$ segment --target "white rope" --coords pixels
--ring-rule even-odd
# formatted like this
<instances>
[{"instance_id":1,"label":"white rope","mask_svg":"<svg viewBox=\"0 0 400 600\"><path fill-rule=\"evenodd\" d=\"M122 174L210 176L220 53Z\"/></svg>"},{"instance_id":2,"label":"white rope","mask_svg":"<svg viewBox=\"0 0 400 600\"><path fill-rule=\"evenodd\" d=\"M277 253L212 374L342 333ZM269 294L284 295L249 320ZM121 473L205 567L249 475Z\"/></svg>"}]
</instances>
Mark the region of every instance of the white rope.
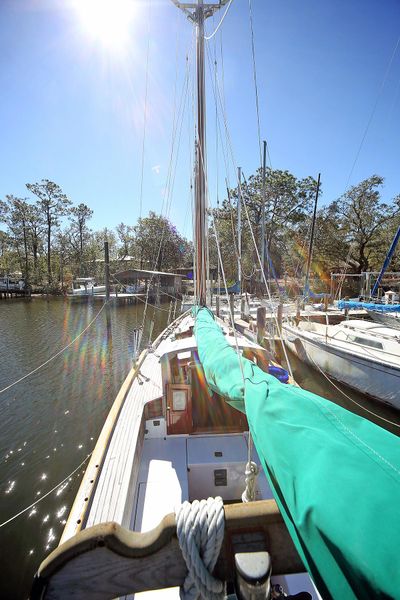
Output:
<instances>
[{"instance_id":1,"label":"white rope","mask_svg":"<svg viewBox=\"0 0 400 600\"><path fill-rule=\"evenodd\" d=\"M212 573L218 558L224 537L224 510L222 497L218 497L200 501L196 500L192 503L184 502L176 511L177 535L182 553L188 569L188 573L180 593L182 600L194 600L200 598L215 600L222 600L225 596L225 586L223 582L215 578Z\"/></svg>"},{"instance_id":2,"label":"white rope","mask_svg":"<svg viewBox=\"0 0 400 600\"><path fill-rule=\"evenodd\" d=\"M22 381L38 371L51 362L59 356L66 350L72 346L91 326L94 322L99 316L106 306L107 302L105 302L101 308L95 316L85 328L67 345L60 350L54 355L40 365L11 384L0 390L0 395Z\"/></svg>"},{"instance_id":3,"label":"white rope","mask_svg":"<svg viewBox=\"0 0 400 600\"><path fill-rule=\"evenodd\" d=\"M18 517L26 512L35 506L47 497L52 493L78 471L88 459L92 453L91 453L86 456L86 458L78 465L79 466L75 469L61 481L55 485L52 489L28 506L23 509L13 516L0 524L0 528L1 528L14 520Z\"/></svg>"},{"instance_id":4,"label":"white rope","mask_svg":"<svg viewBox=\"0 0 400 600\"><path fill-rule=\"evenodd\" d=\"M259 472L258 466L254 461L249 461L246 465L245 474L245 478L246 486L245 490L242 495L242 502L246 503L255 500L256 484L256 479ZM250 449L250 442L249 446ZM251 436L249 440L250 441Z\"/></svg>"},{"instance_id":5,"label":"white rope","mask_svg":"<svg viewBox=\"0 0 400 600\"><path fill-rule=\"evenodd\" d=\"M219 23L215 29L213 33L208 36L204 36L204 39L207 40L207 41L212 39L218 31L220 28L226 16L233 1L234 0L229 0L229 2L221 19Z\"/></svg>"}]
</instances>

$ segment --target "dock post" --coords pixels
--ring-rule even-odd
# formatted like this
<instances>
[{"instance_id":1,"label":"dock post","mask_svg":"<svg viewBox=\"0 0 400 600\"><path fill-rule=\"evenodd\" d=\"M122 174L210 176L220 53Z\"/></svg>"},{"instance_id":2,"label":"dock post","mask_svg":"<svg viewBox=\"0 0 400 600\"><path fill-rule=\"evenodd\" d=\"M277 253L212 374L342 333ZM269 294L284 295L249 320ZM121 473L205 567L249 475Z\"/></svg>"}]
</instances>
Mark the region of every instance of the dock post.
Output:
<instances>
[{"instance_id":1,"label":"dock post","mask_svg":"<svg viewBox=\"0 0 400 600\"><path fill-rule=\"evenodd\" d=\"M241 319L245 319L246 305L246 301L244 297L242 297L241 300Z\"/></svg>"},{"instance_id":2,"label":"dock post","mask_svg":"<svg viewBox=\"0 0 400 600\"><path fill-rule=\"evenodd\" d=\"M279 334L281 334L282 330L283 311L283 304L281 303L279 303L277 309L277 318Z\"/></svg>"},{"instance_id":3,"label":"dock post","mask_svg":"<svg viewBox=\"0 0 400 600\"><path fill-rule=\"evenodd\" d=\"M297 325L301 319L300 318L300 312L301 300L298 298L297 297L296 304L296 319Z\"/></svg>"},{"instance_id":4,"label":"dock post","mask_svg":"<svg viewBox=\"0 0 400 600\"><path fill-rule=\"evenodd\" d=\"M176 298L174 304L173 315L172 320L175 321L176 317L177 304L178 300Z\"/></svg>"},{"instance_id":5,"label":"dock post","mask_svg":"<svg viewBox=\"0 0 400 600\"><path fill-rule=\"evenodd\" d=\"M234 294L230 294L228 298L229 304L229 308L232 322L234 322Z\"/></svg>"},{"instance_id":6,"label":"dock post","mask_svg":"<svg viewBox=\"0 0 400 600\"><path fill-rule=\"evenodd\" d=\"M328 300L328 296L326 293L324 296L324 311L327 312L328 310L328 304L329 304Z\"/></svg>"},{"instance_id":7,"label":"dock post","mask_svg":"<svg viewBox=\"0 0 400 600\"><path fill-rule=\"evenodd\" d=\"M215 299L216 297L216 314L218 318L220 315L220 299L219 294L216 294Z\"/></svg>"},{"instance_id":8,"label":"dock post","mask_svg":"<svg viewBox=\"0 0 400 600\"><path fill-rule=\"evenodd\" d=\"M106 298L106 302L109 302L110 298L110 281L109 260L109 250L108 241L104 241L104 245L105 265L105 276Z\"/></svg>"},{"instance_id":9,"label":"dock post","mask_svg":"<svg viewBox=\"0 0 400 600\"><path fill-rule=\"evenodd\" d=\"M266 308L264 307L259 307L257 310L257 341L261 346L263 343L265 335L266 313Z\"/></svg>"},{"instance_id":10,"label":"dock post","mask_svg":"<svg viewBox=\"0 0 400 600\"><path fill-rule=\"evenodd\" d=\"M172 307L172 301L171 299L170 303L168 315L167 324L169 325L171 321Z\"/></svg>"}]
</instances>

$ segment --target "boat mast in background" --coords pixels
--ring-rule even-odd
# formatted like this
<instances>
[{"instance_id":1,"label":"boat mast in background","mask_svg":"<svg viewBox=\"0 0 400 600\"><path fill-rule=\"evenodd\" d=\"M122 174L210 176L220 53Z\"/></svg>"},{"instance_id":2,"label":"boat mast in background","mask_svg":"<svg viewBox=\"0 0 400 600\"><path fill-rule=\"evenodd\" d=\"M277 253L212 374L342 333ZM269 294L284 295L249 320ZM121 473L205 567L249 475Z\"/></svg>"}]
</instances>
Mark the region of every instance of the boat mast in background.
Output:
<instances>
[{"instance_id":1,"label":"boat mast in background","mask_svg":"<svg viewBox=\"0 0 400 600\"><path fill-rule=\"evenodd\" d=\"M196 26L197 86L197 130L195 154L196 158L195 175L195 230L194 234L195 244L195 291L197 303L201 306L206 306L207 262L207 237L206 216L207 212L206 183L206 158L205 137L206 133L205 120L205 77L204 54L204 21L229 1L223 0L213 3L205 3L201 0L194 2L181 2L177 0L172 0L175 5L186 13L188 17Z\"/></svg>"},{"instance_id":2,"label":"boat mast in background","mask_svg":"<svg viewBox=\"0 0 400 600\"><path fill-rule=\"evenodd\" d=\"M377 292L382 279L389 265L398 243L400 238L400 225L394 237L391 245L383 265L380 273L375 283L370 296L375 296Z\"/></svg>"},{"instance_id":3,"label":"boat mast in background","mask_svg":"<svg viewBox=\"0 0 400 600\"><path fill-rule=\"evenodd\" d=\"M263 143L263 154L262 177L262 211L261 234L261 262L260 281L262 286L264 280L265 266L265 212L266 190L266 152L267 146L265 140Z\"/></svg>"},{"instance_id":4,"label":"boat mast in background","mask_svg":"<svg viewBox=\"0 0 400 600\"><path fill-rule=\"evenodd\" d=\"M238 276L239 296L242 292L242 280L241 257L241 248L242 236L241 213L242 192L241 187L241 167L238 167L238 189L237 212L237 226L238 248Z\"/></svg>"},{"instance_id":5,"label":"boat mast in background","mask_svg":"<svg viewBox=\"0 0 400 600\"><path fill-rule=\"evenodd\" d=\"M314 206L312 225L307 263L305 282L304 289L304 295L308 294L309 282L309 277L311 262L313 248L315 225L316 217L316 213L318 200L320 185L320 174L319 172L318 177L316 194Z\"/></svg>"}]
</instances>

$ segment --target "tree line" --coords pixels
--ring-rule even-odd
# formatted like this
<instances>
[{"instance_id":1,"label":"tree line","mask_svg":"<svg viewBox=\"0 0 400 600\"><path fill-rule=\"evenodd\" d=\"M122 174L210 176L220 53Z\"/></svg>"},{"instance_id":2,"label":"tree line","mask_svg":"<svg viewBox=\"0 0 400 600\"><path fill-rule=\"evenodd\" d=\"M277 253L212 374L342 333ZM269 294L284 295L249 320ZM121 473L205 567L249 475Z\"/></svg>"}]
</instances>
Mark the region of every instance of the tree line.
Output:
<instances>
[{"instance_id":1,"label":"tree line","mask_svg":"<svg viewBox=\"0 0 400 600\"><path fill-rule=\"evenodd\" d=\"M73 278L91 276L101 280L104 276L104 241L108 240L111 260L122 268L128 258L129 265L146 269L167 270L177 268L192 261L192 245L167 218L152 212L146 217L139 219L135 226L121 223L114 229L105 228L94 232L89 226L94 211L83 202L75 206L57 183L46 179L40 182L25 185L32 196L21 198L9 194L0 202L0 222L4 229L0 231L0 275L8 275L19 271L30 289L54 292L62 291L71 286Z\"/></svg>"},{"instance_id":2,"label":"tree line","mask_svg":"<svg viewBox=\"0 0 400 600\"><path fill-rule=\"evenodd\" d=\"M263 205L265 212L265 270L270 278L294 277L303 281L307 259L313 208L318 182L311 176L301 179L297 178L287 170L275 170L268 168L266 172L265 199L263 193L263 174L261 168L241 183L241 193L247 208L242 209L241 271L245 289L254 291L260 278L259 262L254 246L253 235L261 256L261 231ZM378 175L372 176L347 189L341 197L325 205L317 211L314 244L311 269L320 291L329 291L330 272L344 272L360 273L370 270L380 270L391 242L400 224L400 194L387 202L382 201L384 178ZM227 190L226 198L214 212L218 239L228 279L233 280L237 277L237 205L239 193L238 187ZM217 265L217 253L214 231L210 229L210 246L211 262ZM400 252L392 260L391 270L400 270ZM323 195L321 184L319 196Z\"/></svg>"},{"instance_id":3,"label":"tree line","mask_svg":"<svg viewBox=\"0 0 400 600\"><path fill-rule=\"evenodd\" d=\"M40 182L25 185L32 196L23 199L9 194L0 203L0 221L5 229L0 231L0 275L20 271L29 287L57 291L70 287L73 277L92 276L101 281L104 273L103 253L104 241L109 241L111 260L134 267L165 271L193 265L193 246L167 218L152 212L132 225L121 223L114 229L91 230L89 225L94 211L82 202L75 206L58 184L46 179ZM268 168L266 172L265 198L263 192L263 176L261 168L240 184L243 202L242 213L241 271L245 289L254 291L260 275L253 237L260 249L262 216L264 207L266 240L265 245L265 266L268 276L303 278L307 258L312 211L317 187L317 181L311 176L300 179L288 171ZM383 178L376 174L349 188L340 198L322 206L317 213L312 270L321 281L329 280L330 272L346 270L359 273L380 268L392 239L400 224L400 194L387 203L382 200ZM209 237L210 264L214 267L219 263L215 235L216 229L226 276L231 283L236 280L238 272L237 206L239 194L238 186L227 190L226 198L213 213L215 228L210 226ZM393 258L391 270L400 270L400 255Z\"/></svg>"}]
</instances>

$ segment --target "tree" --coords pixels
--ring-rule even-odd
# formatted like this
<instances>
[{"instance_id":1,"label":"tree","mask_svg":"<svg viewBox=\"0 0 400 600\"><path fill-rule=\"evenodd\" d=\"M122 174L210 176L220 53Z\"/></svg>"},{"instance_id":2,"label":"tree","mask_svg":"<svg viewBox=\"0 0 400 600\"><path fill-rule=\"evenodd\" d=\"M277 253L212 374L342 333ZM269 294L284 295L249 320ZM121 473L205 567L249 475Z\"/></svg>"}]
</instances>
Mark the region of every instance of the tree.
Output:
<instances>
[{"instance_id":1,"label":"tree","mask_svg":"<svg viewBox=\"0 0 400 600\"><path fill-rule=\"evenodd\" d=\"M17 253L20 261L20 267L26 282L28 288L30 284L29 251L29 246L28 225L31 206L25 201L27 200L10 195L6 195L6 200L0 202L0 220L6 224L10 233ZM22 247L22 256L21 253L21 245Z\"/></svg>"},{"instance_id":2,"label":"tree","mask_svg":"<svg viewBox=\"0 0 400 600\"><path fill-rule=\"evenodd\" d=\"M38 198L38 207L43 215L46 226L47 248L47 271L48 285L51 285L52 281L51 256L51 248L52 230L59 226L59 218L68 214L71 202L63 192L60 186L50 180L44 179L40 183L26 184L27 189Z\"/></svg>"},{"instance_id":3,"label":"tree","mask_svg":"<svg viewBox=\"0 0 400 600\"><path fill-rule=\"evenodd\" d=\"M12 257L11 253L12 249L12 241L8 233L0 230L0 272L7 274L10 272L11 268Z\"/></svg>"},{"instance_id":4,"label":"tree","mask_svg":"<svg viewBox=\"0 0 400 600\"><path fill-rule=\"evenodd\" d=\"M336 202L332 203L332 212L343 231L347 242L352 245L351 251L353 257L358 261L358 273L370 270L370 259L375 247L382 244L382 240L385 236L385 231L400 215L400 195L396 196L389 204L382 202L380 196L380 190L385 180L376 174L347 190Z\"/></svg>"},{"instance_id":5,"label":"tree","mask_svg":"<svg viewBox=\"0 0 400 600\"><path fill-rule=\"evenodd\" d=\"M132 254L133 253L134 235L134 227L126 225L122 222L117 225L116 229L118 237L122 245L122 255L119 256L122 259Z\"/></svg>"},{"instance_id":6,"label":"tree","mask_svg":"<svg viewBox=\"0 0 400 600\"><path fill-rule=\"evenodd\" d=\"M70 213L72 226L70 232L71 236L70 240L71 244L74 248L78 258L79 270L79 275L82 275L82 266L84 250L84 244L88 237L89 231L87 225L87 221L93 216L93 210L81 202L77 207L72 207Z\"/></svg>"},{"instance_id":7,"label":"tree","mask_svg":"<svg viewBox=\"0 0 400 600\"><path fill-rule=\"evenodd\" d=\"M45 224L41 213L37 205L30 205L30 209L27 217L29 238L32 251L33 261L33 270L36 283L39 283L39 255L42 251L43 245L43 241L42 237L45 229Z\"/></svg>"},{"instance_id":8,"label":"tree","mask_svg":"<svg viewBox=\"0 0 400 600\"><path fill-rule=\"evenodd\" d=\"M138 223L135 227L136 243L138 247L140 255L141 268L145 265L148 269L163 270L168 270L183 266L185 262L191 254L191 245L184 237L179 234L175 226L166 218L151 211L147 217L139 219Z\"/></svg>"},{"instance_id":9,"label":"tree","mask_svg":"<svg viewBox=\"0 0 400 600\"><path fill-rule=\"evenodd\" d=\"M262 169L258 169L255 174L251 175L241 186L242 196L246 208L242 212L242 266L247 265L247 271L251 272L251 265L257 265L258 261L250 230L251 224L259 251L261 246L261 227L264 204L265 218L266 249L278 274L283 271L285 257L287 257L287 243L290 236L300 229L309 216L317 185L317 181L310 176L300 180L288 171L266 169L266 182L265 205L263 201L263 192ZM238 187L230 190L228 198L222 203L222 208L215 213L219 222L226 220L236 222ZM234 243L236 233L232 233L230 244ZM229 269L233 272L235 266L231 265Z\"/></svg>"}]
</instances>

